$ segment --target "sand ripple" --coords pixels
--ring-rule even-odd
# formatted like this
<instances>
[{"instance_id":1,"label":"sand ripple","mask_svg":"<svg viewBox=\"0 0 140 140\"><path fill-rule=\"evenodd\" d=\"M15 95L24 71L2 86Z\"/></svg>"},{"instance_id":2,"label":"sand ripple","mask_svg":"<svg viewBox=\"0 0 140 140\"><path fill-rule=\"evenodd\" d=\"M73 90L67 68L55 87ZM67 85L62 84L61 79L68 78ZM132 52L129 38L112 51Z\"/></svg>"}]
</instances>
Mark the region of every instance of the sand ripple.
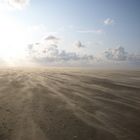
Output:
<instances>
[{"instance_id":1,"label":"sand ripple","mask_svg":"<svg viewBox=\"0 0 140 140\"><path fill-rule=\"evenodd\" d=\"M74 139L81 140L139 140L140 136L140 71L105 71L83 70L61 69L16 69L1 69L0 72L0 140L70 140Z\"/></svg>"}]
</instances>

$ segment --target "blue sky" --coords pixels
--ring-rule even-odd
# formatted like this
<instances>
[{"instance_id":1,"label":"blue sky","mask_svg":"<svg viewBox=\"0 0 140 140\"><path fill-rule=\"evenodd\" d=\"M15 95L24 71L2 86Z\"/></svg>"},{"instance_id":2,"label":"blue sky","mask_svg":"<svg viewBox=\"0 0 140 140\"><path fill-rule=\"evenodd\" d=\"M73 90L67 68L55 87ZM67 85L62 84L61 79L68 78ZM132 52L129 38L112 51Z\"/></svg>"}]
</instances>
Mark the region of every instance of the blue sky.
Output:
<instances>
[{"instance_id":1,"label":"blue sky","mask_svg":"<svg viewBox=\"0 0 140 140\"><path fill-rule=\"evenodd\" d=\"M34 47L37 52L41 51L41 49L44 49L44 43L42 43L42 38L51 36L45 45L49 46L45 52L47 52L49 47L53 45L57 47L58 54L52 57L60 57L61 52L65 50L67 56L71 53L75 54L77 58L72 58L73 61L79 59L81 63L83 57L92 55L98 62L90 62L90 66L93 63L97 63L100 61L105 61L105 65L109 60L109 64L116 63L124 63L124 61L128 63L134 63L134 61L137 61L136 65L139 65L138 61L140 60L140 19L140 1L138 0L38 0L27 0L19 1L18 3L14 0L0 0L0 9L1 21L11 23L18 26L14 29L17 30L17 34L13 35L16 38L28 38L21 41L25 46L21 49L20 45L20 41L16 43L11 44L1 43L1 49L7 48L8 44L13 50L18 50L23 52L29 44L33 44L37 42L40 44L39 50ZM12 26L2 24L2 29L8 29L14 27ZM43 63L47 59L48 55L46 56L42 55L43 59ZM9 57L14 57L18 52L12 52L14 54ZM19 30L25 33L20 36ZM36 54L32 54L36 58L38 61ZM111 57L106 56L106 51L109 56ZM127 62L131 61L133 56L133 62ZM9 59L7 55L5 54L6 58ZM52 43L48 45L48 41ZM12 53L10 51L9 50L8 54ZM5 18L9 20L4 21ZM8 35L7 41L10 37ZM76 62L76 66L79 62ZM39 57L39 62L41 61ZM73 63L71 61L71 66Z\"/></svg>"}]
</instances>

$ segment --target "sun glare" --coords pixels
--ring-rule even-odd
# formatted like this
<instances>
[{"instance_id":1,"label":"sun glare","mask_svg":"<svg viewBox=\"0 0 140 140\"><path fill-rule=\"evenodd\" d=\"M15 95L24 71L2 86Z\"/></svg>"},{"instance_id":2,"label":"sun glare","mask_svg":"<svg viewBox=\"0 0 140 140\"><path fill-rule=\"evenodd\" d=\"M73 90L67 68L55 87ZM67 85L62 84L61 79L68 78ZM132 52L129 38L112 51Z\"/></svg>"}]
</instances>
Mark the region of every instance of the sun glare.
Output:
<instances>
[{"instance_id":1,"label":"sun glare","mask_svg":"<svg viewBox=\"0 0 140 140\"><path fill-rule=\"evenodd\" d=\"M25 49L26 35L23 27L17 23L12 19L9 17L5 16L1 16L0 25L0 51L1 49L0 53L0 57L5 61L12 61L14 58L14 60L24 56L25 51L24 51Z\"/></svg>"}]
</instances>

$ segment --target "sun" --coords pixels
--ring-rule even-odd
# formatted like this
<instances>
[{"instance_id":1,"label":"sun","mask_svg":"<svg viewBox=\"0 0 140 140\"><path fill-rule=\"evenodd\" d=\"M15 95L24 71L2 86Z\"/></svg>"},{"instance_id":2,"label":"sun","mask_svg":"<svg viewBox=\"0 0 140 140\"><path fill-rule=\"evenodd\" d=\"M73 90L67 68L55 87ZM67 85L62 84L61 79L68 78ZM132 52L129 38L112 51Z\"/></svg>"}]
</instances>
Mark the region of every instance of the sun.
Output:
<instances>
[{"instance_id":1,"label":"sun","mask_svg":"<svg viewBox=\"0 0 140 140\"><path fill-rule=\"evenodd\" d=\"M16 59L20 59L19 58L24 56L25 51L26 35L24 27L16 22L15 20L9 17L0 15L0 58L6 61L10 61L9 62Z\"/></svg>"}]
</instances>

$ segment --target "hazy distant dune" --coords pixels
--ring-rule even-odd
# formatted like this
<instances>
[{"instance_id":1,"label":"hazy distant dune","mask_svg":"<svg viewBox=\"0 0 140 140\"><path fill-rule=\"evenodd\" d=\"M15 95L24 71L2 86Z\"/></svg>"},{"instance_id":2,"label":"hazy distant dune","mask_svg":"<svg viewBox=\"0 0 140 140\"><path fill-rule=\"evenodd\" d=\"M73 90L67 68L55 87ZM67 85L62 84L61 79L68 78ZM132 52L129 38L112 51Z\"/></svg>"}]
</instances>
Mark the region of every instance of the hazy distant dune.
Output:
<instances>
[{"instance_id":1,"label":"hazy distant dune","mask_svg":"<svg viewBox=\"0 0 140 140\"><path fill-rule=\"evenodd\" d=\"M103 70L98 71L93 70L63 69L52 68L44 69L43 68L37 69L9 69L0 69L0 140L70 140L74 139L83 140L139 140L140 134L140 71L111 71Z\"/></svg>"}]
</instances>

